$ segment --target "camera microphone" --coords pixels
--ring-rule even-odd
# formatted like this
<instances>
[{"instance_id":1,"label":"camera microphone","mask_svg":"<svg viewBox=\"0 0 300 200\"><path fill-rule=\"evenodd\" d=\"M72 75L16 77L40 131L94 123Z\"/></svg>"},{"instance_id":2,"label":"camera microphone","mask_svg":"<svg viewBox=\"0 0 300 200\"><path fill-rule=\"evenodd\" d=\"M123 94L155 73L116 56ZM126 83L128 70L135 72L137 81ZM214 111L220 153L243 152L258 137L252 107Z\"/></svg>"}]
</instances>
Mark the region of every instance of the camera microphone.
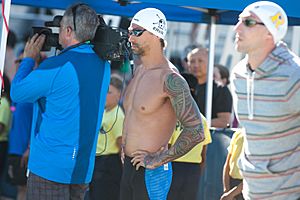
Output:
<instances>
[{"instance_id":1,"label":"camera microphone","mask_svg":"<svg viewBox=\"0 0 300 200\"><path fill-rule=\"evenodd\" d=\"M47 27L60 27L60 23L63 17L64 16L58 15L54 17L53 21L47 21L43 24Z\"/></svg>"}]
</instances>

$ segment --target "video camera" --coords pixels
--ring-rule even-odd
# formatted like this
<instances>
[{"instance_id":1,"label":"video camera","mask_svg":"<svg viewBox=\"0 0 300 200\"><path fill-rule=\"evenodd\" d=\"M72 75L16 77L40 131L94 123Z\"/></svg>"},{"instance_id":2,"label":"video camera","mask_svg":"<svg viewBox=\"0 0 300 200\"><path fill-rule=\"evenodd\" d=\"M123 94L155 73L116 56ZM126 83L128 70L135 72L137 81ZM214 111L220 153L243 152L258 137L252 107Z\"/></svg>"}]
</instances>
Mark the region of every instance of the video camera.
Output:
<instances>
[{"instance_id":1,"label":"video camera","mask_svg":"<svg viewBox=\"0 0 300 200\"><path fill-rule=\"evenodd\" d=\"M94 39L90 42L94 45L94 50L100 58L105 60L116 61L122 61L126 58L129 58L131 54L131 46L128 40L128 35L127 31L117 28L111 27L106 25L102 17L103 16L98 15L100 24L97 28ZM33 27L33 35L37 33L40 34L45 34L46 36L45 42L42 48L42 51L50 51L52 46L62 51L62 47L59 43L59 33L52 33L52 29L47 27L60 27L60 22L63 17L58 15L53 18L53 21L44 22L46 27Z\"/></svg>"},{"instance_id":2,"label":"video camera","mask_svg":"<svg viewBox=\"0 0 300 200\"><path fill-rule=\"evenodd\" d=\"M33 31L33 35L37 33L40 35L40 34L44 34L46 37L45 41L41 50L44 51L50 51L52 46L60 50L62 50L62 48L60 44L59 43L59 34L57 33L52 33L52 29L47 27L60 27L60 21L62 20L62 16L55 16L53 20L53 21L44 22L46 27L33 27L32 26Z\"/></svg>"}]
</instances>

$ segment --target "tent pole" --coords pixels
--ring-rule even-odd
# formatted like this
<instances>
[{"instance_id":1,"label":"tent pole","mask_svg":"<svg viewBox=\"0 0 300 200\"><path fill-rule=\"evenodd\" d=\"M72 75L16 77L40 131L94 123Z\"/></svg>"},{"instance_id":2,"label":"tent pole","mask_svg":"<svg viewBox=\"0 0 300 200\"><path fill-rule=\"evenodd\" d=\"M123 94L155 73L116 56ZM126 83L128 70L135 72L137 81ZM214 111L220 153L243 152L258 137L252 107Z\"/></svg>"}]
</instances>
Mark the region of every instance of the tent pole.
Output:
<instances>
[{"instance_id":1,"label":"tent pole","mask_svg":"<svg viewBox=\"0 0 300 200\"><path fill-rule=\"evenodd\" d=\"M2 77L4 76L3 74L4 70L5 58L7 42L8 31L5 24L4 19L2 16L2 25L1 38L0 55L0 67ZM4 13L5 18L6 16L7 27L9 23L10 10L11 6L11 0L2 0L2 3L5 2ZM0 86L2 85L2 81L5 79L1 80L0 78ZM0 90L0 98L1 96L1 88Z\"/></svg>"},{"instance_id":2,"label":"tent pole","mask_svg":"<svg viewBox=\"0 0 300 200\"><path fill-rule=\"evenodd\" d=\"M207 72L207 76L206 95L206 116L208 127L211 127L212 105L213 83L213 79L214 61L215 45L215 41L216 21L216 16L212 15L211 17L210 30L209 49L209 60Z\"/></svg>"}]
</instances>

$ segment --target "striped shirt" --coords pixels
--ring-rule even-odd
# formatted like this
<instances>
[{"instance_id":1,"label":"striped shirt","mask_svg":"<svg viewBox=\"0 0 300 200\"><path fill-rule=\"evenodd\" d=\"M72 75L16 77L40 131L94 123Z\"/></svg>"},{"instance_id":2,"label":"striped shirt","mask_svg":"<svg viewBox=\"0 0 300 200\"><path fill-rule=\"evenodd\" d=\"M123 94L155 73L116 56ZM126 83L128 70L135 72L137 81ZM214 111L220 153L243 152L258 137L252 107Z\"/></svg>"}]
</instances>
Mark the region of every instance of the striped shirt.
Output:
<instances>
[{"instance_id":1,"label":"striped shirt","mask_svg":"<svg viewBox=\"0 0 300 200\"><path fill-rule=\"evenodd\" d=\"M244 181L244 187L243 192L246 199L251 199L294 200L300 197L300 66L300 59L289 50L284 43L280 42L276 47L256 70L252 71L247 68L247 57L238 63L235 67L233 71L232 81L233 85L232 89L236 114L240 123L246 130L246 137L244 143L245 148L240 160L239 165Z\"/></svg>"}]
</instances>

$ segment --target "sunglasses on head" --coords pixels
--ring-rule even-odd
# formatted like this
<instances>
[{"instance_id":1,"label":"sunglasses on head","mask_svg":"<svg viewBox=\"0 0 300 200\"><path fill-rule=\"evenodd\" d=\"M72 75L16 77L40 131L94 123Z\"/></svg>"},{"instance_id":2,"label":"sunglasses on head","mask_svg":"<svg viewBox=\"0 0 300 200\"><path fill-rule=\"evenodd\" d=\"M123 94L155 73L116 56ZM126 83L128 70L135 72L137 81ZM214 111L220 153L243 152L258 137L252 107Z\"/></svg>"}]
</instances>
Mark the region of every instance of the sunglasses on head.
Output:
<instances>
[{"instance_id":1,"label":"sunglasses on head","mask_svg":"<svg viewBox=\"0 0 300 200\"><path fill-rule=\"evenodd\" d=\"M85 5L87 4L81 3L78 4L72 7L73 22L74 30L75 32L76 30L76 14L77 8L81 6Z\"/></svg>"},{"instance_id":2,"label":"sunglasses on head","mask_svg":"<svg viewBox=\"0 0 300 200\"><path fill-rule=\"evenodd\" d=\"M263 25L265 24L261 22L257 22L256 20L248 18L249 19L246 19L242 20L242 23L247 27L252 27L256 25Z\"/></svg>"},{"instance_id":3,"label":"sunglasses on head","mask_svg":"<svg viewBox=\"0 0 300 200\"><path fill-rule=\"evenodd\" d=\"M135 30L131 30L128 32L129 36L133 36L132 35L134 36L139 37L147 30L145 29L141 30L137 29L133 29Z\"/></svg>"}]
</instances>

